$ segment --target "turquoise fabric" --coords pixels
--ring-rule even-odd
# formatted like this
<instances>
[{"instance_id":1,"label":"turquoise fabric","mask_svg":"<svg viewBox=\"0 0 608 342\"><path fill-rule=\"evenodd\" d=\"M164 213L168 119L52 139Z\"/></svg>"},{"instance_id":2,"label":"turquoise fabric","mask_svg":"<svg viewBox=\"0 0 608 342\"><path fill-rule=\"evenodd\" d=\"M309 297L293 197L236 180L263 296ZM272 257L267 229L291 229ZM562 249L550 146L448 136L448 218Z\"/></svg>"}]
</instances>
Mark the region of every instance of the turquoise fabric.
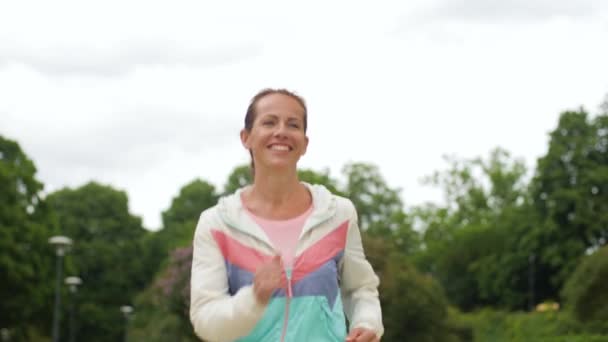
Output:
<instances>
[{"instance_id":1,"label":"turquoise fabric","mask_svg":"<svg viewBox=\"0 0 608 342\"><path fill-rule=\"evenodd\" d=\"M238 340L238 342L267 341L280 341L284 323L286 304L289 300L289 318L284 342L316 341L325 342L344 342L346 335L346 326L341 299L338 297L333 308L330 308L325 296L309 296L304 297L288 298L282 297L272 299L262 318L255 327L251 334Z\"/></svg>"},{"instance_id":2,"label":"turquoise fabric","mask_svg":"<svg viewBox=\"0 0 608 342\"><path fill-rule=\"evenodd\" d=\"M286 297L281 297L279 298L273 298L267 307L262 317L250 334L235 341L237 342L241 342L280 341L284 323L284 319L286 304Z\"/></svg>"}]
</instances>

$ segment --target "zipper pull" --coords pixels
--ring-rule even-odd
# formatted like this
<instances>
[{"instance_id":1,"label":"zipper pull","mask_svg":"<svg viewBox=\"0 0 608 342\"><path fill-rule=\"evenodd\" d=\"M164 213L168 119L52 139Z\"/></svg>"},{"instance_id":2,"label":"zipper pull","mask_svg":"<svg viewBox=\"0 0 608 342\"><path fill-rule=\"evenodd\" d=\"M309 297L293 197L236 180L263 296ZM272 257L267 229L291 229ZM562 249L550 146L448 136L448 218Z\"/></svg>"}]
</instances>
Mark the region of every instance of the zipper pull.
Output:
<instances>
[{"instance_id":1,"label":"zipper pull","mask_svg":"<svg viewBox=\"0 0 608 342\"><path fill-rule=\"evenodd\" d=\"M292 294L292 290L291 273L291 269L285 269L286 278L287 282L287 295L290 299L293 295Z\"/></svg>"}]
</instances>

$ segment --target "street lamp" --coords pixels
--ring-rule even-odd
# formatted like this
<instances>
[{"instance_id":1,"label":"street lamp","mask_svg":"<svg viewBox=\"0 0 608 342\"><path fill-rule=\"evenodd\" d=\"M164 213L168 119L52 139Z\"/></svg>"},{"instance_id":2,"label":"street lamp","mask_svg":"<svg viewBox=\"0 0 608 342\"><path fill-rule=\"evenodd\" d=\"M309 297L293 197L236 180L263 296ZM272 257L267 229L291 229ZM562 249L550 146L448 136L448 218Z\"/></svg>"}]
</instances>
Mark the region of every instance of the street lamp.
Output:
<instances>
[{"instance_id":1,"label":"street lamp","mask_svg":"<svg viewBox=\"0 0 608 342\"><path fill-rule=\"evenodd\" d=\"M123 314L125 318L125 326L124 341L126 342L128 334L127 336L128 329L127 331L130 316L133 312L133 307L128 305L125 305L120 307L120 310Z\"/></svg>"},{"instance_id":2,"label":"street lamp","mask_svg":"<svg viewBox=\"0 0 608 342\"><path fill-rule=\"evenodd\" d=\"M72 243L72 241L70 238L63 236L54 236L49 239L49 243L55 247L56 251L56 274L57 272L55 295L55 302L53 322L53 342L59 342L60 331L59 330L60 313L61 297L60 293L61 287L62 270L63 262L63 257Z\"/></svg>"},{"instance_id":3,"label":"street lamp","mask_svg":"<svg viewBox=\"0 0 608 342\"><path fill-rule=\"evenodd\" d=\"M65 278L65 284L69 286L69 290L71 294L70 313L70 342L75 342L75 305L76 299L77 287L82 284L81 278L74 276Z\"/></svg>"},{"instance_id":4,"label":"street lamp","mask_svg":"<svg viewBox=\"0 0 608 342\"><path fill-rule=\"evenodd\" d=\"M0 341L9 341L10 339L10 332L8 328L3 328L1 329L0 330L0 336L2 340Z\"/></svg>"},{"instance_id":5,"label":"street lamp","mask_svg":"<svg viewBox=\"0 0 608 342\"><path fill-rule=\"evenodd\" d=\"M528 297L528 302L529 310L533 312L535 305L535 265L536 255L537 254L534 253L530 254L528 259L529 263L528 286L528 292L529 290Z\"/></svg>"}]
</instances>

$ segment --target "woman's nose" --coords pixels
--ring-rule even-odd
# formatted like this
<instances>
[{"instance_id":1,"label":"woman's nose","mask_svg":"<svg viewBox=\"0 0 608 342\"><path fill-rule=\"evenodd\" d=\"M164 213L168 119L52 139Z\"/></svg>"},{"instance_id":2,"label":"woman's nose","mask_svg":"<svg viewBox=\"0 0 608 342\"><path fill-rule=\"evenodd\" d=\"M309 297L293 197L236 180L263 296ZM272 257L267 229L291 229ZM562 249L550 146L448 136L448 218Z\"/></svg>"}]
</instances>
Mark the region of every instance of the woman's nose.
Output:
<instances>
[{"instance_id":1,"label":"woman's nose","mask_svg":"<svg viewBox=\"0 0 608 342\"><path fill-rule=\"evenodd\" d=\"M286 134L286 129L287 129L286 125L281 123L277 125L275 131L274 130L274 135L278 137L284 137Z\"/></svg>"}]
</instances>

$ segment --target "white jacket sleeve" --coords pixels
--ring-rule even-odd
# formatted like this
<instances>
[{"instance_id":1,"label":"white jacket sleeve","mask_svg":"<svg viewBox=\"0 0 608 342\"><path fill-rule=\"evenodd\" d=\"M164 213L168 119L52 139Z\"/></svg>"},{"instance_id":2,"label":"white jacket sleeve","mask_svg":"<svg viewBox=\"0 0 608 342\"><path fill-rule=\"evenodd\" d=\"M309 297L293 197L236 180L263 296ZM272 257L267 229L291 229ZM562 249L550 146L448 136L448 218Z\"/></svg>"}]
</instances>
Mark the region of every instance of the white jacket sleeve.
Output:
<instances>
[{"instance_id":1,"label":"white jacket sleeve","mask_svg":"<svg viewBox=\"0 0 608 342\"><path fill-rule=\"evenodd\" d=\"M191 274L191 288L190 317L194 330L199 337L210 342L231 341L249 334L263 314L266 307L257 302L251 285L243 287L232 297L228 292L228 282L225 261L205 219L203 213L197 225L193 243L193 256Z\"/></svg>"},{"instance_id":2,"label":"white jacket sleeve","mask_svg":"<svg viewBox=\"0 0 608 342\"><path fill-rule=\"evenodd\" d=\"M383 335L384 331L382 320L382 315L378 292L379 280L374 271L371 265L366 258L364 252L360 233L357 221L357 215L353 205L352 210L351 222L348 229L346 245L343 260L341 278L341 289L345 312L350 322L350 330L358 327L369 329L375 332L379 338Z\"/></svg>"}]
</instances>

